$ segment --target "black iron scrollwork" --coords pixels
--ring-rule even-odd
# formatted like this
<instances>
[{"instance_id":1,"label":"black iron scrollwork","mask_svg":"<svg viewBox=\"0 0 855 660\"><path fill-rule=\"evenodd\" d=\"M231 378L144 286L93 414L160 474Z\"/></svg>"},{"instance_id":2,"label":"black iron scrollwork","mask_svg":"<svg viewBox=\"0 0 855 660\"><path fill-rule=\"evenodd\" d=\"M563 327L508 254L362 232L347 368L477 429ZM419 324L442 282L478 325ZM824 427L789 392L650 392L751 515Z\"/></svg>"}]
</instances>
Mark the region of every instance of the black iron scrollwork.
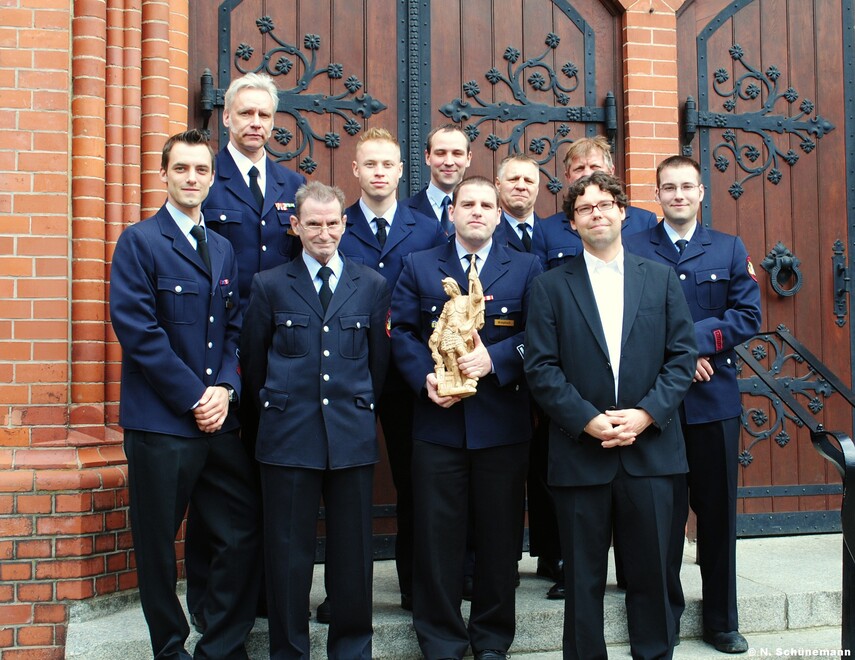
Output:
<instances>
[{"instance_id":1,"label":"black iron scrollwork","mask_svg":"<svg viewBox=\"0 0 855 660\"><path fill-rule=\"evenodd\" d=\"M485 146L493 152L507 144L509 153L528 151L541 167L541 172L548 178L547 189L554 194L559 193L564 185L542 167L554 158L560 146L573 141L568 123L577 122L590 123L594 122L605 123L607 135L612 142L617 130L616 101L611 91L607 94L604 107L570 105L570 95L579 88L579 66L568 61L561 67L560 75L544 60L561 42L557 34L548 33L545 40L546 50L536 57L523 59L520 50L512 46L507 47L502 56L508 65L504 73L494 66L484 74L491 86L504 85L511 91L515 102L487 103L481 96L481 87L477 81L471 80L463 84L464 95L472 102L457 98L441 107L440 112L455 122L470 122L463 127L472 142L479 138L481 125L486 121L517 122L508 138L501 138L492 132L485 137ZM525 132L532 124L558 124L553 136L544 135L531 138L528 145L519 145ZM551 92L554 104L536 102L528 96L529 89L536 92Z\"/></svg>"},{"instance_id":2,"label":"black iron scrollwork","mask_svg":"<svg viewBox=\"0 0 855 660\"><path fill-rule=\"evenodd\" d=\"M770 275L770 281L774 291L779 295L785 297L793 296L802 288L802 273L799 267L801 262L782 242L778 242L760 264Z\"/></svg>"},{"instance_id":3,"label":"black iron scrollwork","mask_svg":"<svg viewBox=\"0 0 855 660\"><path fill-rule=\"evenodd\" d=\"M268 144L267 148L276 161L288 161L302 157L299 163L299 169L308 174L315 171L317 164L313 157L316 143L321 143L329 149L339 148L341 141L340 133L332 131L321 133L314 131L306 114L330 114L343 120L343 130L351 136L356 135L362 128L362 123L355 118L366 119L387 108L384 104L367 93L357 94L364 85L356 76L350 75L345 78L344 66L339 63L317 64L317 54L321 44L320 35L304 34L302 48L282 41L274 32L274 22L270 16L263 16L255 21L259 33L272 40L275 45L262 55L260 63L250 69L246 65L253 57L255 50L251 44L240 43L234 51L234 66L241 73L264 71L276 79L284 79L295 70L295 60L299 60L298 75L288 88L279 90L279 112L293 116L300 135L298 140L290 129L283 127L274 128L273 141L284 149ZM314 78L325 75L329 80L343 80L344 89L340 94L330 95L304 93ZM218 90L218 105L223 104Z\"/></svg>"},{"instance_id":4,"label":"black iron scrollwork","mask_svg":"<svg viewBox=\"0 0 855 660\"><path fill-rule=\"evenodd\" d=\"M835 393L835 389L788 340L792 338L785 326L780 325L777 333L760 334L736 350L745 355L751 363L752 374L745 374L745 358L738 361L737 368L741 376L738 381L741 393L765 398L771 410L772 417L761 407L743 407L741 418L742 426L751 439L738 458L741 467L747 468L753 461L752 449L759 443L772 439L782 448L793 438L787 424L800 428L806 424L773 389L769 387L760 373L777 382L778 386L793 396L803 400L811 414L816 415L825 408L825 400ZM781 375L785 373L797 373L803 371L800 375ZM791 368L787 365L797 365Z\"/></svg>"},{"instance_id":5,"label":"black iron scrollwork","mask_svg":"<svg viewBox=\"0 0 855 660\"><path fill-rule=\"evenodd\" d=\"M807 155L816 148L816 141L836 128L830 121L818 115L810 117L816 107L811 100L803 98L798 106L798 113L791 117L773 113L779 102L784 101L789 105L796 103L801 95L791 86L782 91L778 88L782 72L773 65L762 71L747 63L743 49L739 44L733 44L729 50L732 60L739 63L746 71L729 85L730 73L723 66L712 73L713 89L724 101L725 113L698 110L693 98L689 97L685 104L684 131L685 139L690 142L699 127L724 128L723 141L713 149L714 165L719 172L726 172L733 158L737 167L746 175L730 184L729 193L735 200L743 194L745 183L752 178L765 174L766 179L776 186L783 179L782 162L792 168L801 157L793 148L783 152L775 143L773 134L788 134L799 139L799 148ZM736 130L758 136L762 141L762 150L755 145L742 143ZM761 100L759 111L737 113L739 101L751 103ZM691 147L684 147L684 151L691 151Z\"/></svg>"}]
</instances>

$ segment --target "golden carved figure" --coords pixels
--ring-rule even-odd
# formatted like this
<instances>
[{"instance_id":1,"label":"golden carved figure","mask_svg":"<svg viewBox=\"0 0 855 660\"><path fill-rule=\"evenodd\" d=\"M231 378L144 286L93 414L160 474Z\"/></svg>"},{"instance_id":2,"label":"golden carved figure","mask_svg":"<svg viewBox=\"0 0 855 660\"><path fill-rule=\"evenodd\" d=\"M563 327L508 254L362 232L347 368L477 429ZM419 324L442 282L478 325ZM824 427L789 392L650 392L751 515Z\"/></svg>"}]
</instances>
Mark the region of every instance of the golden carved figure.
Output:
<instances>
[{"instance_id":1,"label":"golden carved figure","mask_svg":"<svg viewBox=\"0 0 855 660\"><path fill-rule=\"evenodd\" d=\"M485 306L483 289L475 267L473 254L473 263L469 270L468 282L469 286L468 295L461 295L460 288L454 278L448 277L442 280L443 289L450 298L444 305L442 312L429 340L429 345L435 365L435 372L437 379L437 393L441 396L457 396L462 398L476 394L478 378L466 378L459 369L457 359L473 350L474 346L473 332L482 329L485 321Z\"/></svg>"}]
</instances>

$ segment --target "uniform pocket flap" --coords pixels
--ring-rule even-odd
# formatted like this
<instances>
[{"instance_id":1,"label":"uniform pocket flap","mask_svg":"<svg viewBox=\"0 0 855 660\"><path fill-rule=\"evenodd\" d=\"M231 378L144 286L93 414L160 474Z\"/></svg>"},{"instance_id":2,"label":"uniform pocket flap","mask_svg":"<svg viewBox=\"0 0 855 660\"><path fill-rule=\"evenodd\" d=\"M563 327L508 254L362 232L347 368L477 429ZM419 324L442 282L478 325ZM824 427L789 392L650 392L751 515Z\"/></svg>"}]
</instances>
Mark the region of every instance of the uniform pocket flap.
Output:
<instances>
[{"instance_id":1,"label":"uniform pocket flap","mask_svg":"<svg viewBox=\"0 0 855 660\"><path fill-rule=\"evenodd\" d=\"M177 295L188 294L198 294L199 290L198 283L193 280L170 277L158 277L157 282L157 287L159 291L169 291Z\"/></svg>"},{"instance_id":2,"label":"uniform pocket flap","mask_svg":"<svg viewBox=\"0 0 855 660\"><path fill-rule=\"evenodd\" d=\"M372 392L366 393L359 393L354 396L354 399L356 407L362 409L374 410L375 405L374 402L374 396Z\"/></svg>"},{"instance_id":3,"label":"uniform pocket flap","mask_svg":"<svg viewBox=\"0 0 855 660\"><path fill-rule=\"evenodd\" d=\"M730 274L729 269L712 269L696 271L696 281L698 284L702 283L722 281L728 281L730 278Z\"/></svg>"},{"instance_id":4,"label":"uniform pocket flap","mask_svg":"<svg viewBox=\"0 0 855 660\"><path fill-rule=\"evenodd\" d=\"M350 315L340 317L340 322L342 330L357 330L370 327L370 315Z\"/></svg>"},{"instance_id":5,"label":"uniform pocket flap","mask_svg":"<svg viewBox=\"0 0 855 660\"><path fill-rule=\"evenodd\" d=\"M259 398L260 404L263 409L273 409L281 412L286 408L289 396L287 393L268 389L269 388L262 388L259 392Z\"/></svg>"},{"instance_id":6,"label":"uniform pocket flap","mask_svg":"<svg viewBox=\"0 0 855 660\"><path fill-rule=\"evenodd\" d=\"M310 318L308 314L289 312L274 312L274 321L277 326L294 327L308 327Z\"/></svg>"}]
</instances>

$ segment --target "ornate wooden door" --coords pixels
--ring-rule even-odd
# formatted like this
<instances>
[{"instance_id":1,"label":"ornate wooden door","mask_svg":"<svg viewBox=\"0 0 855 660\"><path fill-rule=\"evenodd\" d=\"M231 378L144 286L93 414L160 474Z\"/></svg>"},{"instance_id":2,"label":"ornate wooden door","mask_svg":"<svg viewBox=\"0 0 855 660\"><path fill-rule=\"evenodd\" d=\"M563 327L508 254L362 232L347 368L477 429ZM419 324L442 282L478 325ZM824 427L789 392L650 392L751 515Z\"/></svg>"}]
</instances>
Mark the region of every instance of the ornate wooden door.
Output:
<instances>
[{"instance_id":1,"label":"ornate wooden door","mask_svg":"<svg viewBox=\"0 0 855 660\"><path fill-rule=\"evenodd\" d=\"M832 258L853 245L853 202L847 194L852 182L852 77L853 17L851 0L688 0L678 13L678 57L680 97L684 100L683 151L701 161L707 194L702 211L704 225L741 235L753 259L763 296L764 330L783 324L846 383L851 382L852 321L843 311L848 301L839 295ZM740 535L803 533L839 529L839 514L828 511L839 507L841 489L838 476L811 446L809 436L751 372L743 368L744 411L740 479ZM841 398L829 399L825 383L781 345L756 341L751 348L755 356L781 379L828 428L852 433L852 412Z\"/></svg>"},{"instance_id":2,"label":"ornate wooden door","mask_svg":"<svg viewBox=\"0 0 855 660\"><path fill-rule=\"evenodd\" d=\"M350 168L360 130L368 126L383 126L398 134L406 170L398 196L416 193L429 180L423 157L425 138L432 126L452 122L462 123L473 141L472 173L492 177L499 160L513 150L529 153L541 163L542 187L536 210L546 216L559 209L563 170L555 155L562 146L583 135L605 134L619 142L621 83L620 18L609 0L381 0L227 0L191 3L190 79L209 73L191 95L193 124L210 128L213 139L221 144L227 139L220 122L223 94L231 79L248 71L265 71L274 77L280 90L280 107L268 150L273 157L311 177L341 186L351 204L360 193ZM389 556L392 549L394 488L385 462L379 467L375 481L375 547L377 556Z\"/></svg>"}]
</instances>

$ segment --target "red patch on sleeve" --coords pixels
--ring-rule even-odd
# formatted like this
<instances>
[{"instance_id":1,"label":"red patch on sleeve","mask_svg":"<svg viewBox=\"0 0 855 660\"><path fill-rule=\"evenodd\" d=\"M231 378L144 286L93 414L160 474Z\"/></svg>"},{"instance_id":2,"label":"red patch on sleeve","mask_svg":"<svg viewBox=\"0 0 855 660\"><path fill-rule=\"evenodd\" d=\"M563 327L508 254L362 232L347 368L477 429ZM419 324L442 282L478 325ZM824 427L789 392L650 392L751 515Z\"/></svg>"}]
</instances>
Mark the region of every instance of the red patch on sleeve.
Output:
<instances>
[{"instance_id":1,"label":"red patch on sleeve","mask_svg":"<svg viewBox=\"0 0 855 660\"><path fill-rule=\"evenodd\" d=\"M753 265L749 255L746 259L746 263L747 271L750 277L756 282L758 281Z\"/></svg>"},{"instance_id":2,"label":"red patch on sleeve","mask_svg":"<svg viewBox=\"0 0 855 660\"><path fill-rule=\"evenodd\" d=\"M715 348L716 352L722 351L724 347L723 334L721 330L717 329L713 331L715 344Z\"/></svg>"}]
</instances>

